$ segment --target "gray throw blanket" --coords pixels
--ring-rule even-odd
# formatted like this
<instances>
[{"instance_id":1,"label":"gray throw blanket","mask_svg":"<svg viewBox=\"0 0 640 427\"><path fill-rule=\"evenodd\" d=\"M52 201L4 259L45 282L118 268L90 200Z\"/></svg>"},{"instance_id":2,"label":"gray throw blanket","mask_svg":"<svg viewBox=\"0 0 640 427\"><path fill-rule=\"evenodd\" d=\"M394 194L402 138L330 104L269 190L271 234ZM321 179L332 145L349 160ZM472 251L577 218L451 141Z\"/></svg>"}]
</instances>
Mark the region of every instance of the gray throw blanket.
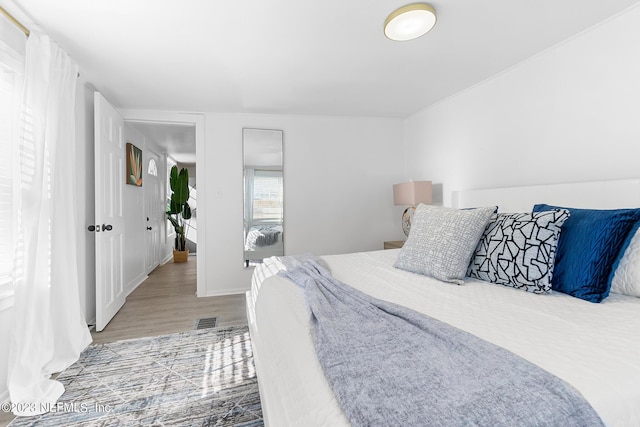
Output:
<instances>
[{"instance_id":1,"label":"gray throw blanket","mask_svg":"<svg viewBox=\"0 0 640 427\"><path fill-rule=\"evenodd\" d=\"M307 256L303 261L288 257L281 258L288 270L279 273L302 287L311 318L313 338L318 358L330 385L345 414L353 426L519 426L582 427L603 425L597 413L573 387L548 372L510 352L442 322L401 306L375 299L333 278L324 264Z\"/></svg>"}]
</instances>

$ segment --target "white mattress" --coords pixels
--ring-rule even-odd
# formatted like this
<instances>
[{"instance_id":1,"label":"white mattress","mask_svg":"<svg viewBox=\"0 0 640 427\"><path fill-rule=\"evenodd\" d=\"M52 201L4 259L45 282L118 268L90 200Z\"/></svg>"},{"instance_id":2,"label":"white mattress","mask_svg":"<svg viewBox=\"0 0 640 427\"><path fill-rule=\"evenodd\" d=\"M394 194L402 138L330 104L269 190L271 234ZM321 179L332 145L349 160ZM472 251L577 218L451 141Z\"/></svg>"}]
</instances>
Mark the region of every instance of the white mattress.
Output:
<instances>
[{"instance_id":1,"label":"white mattress","mask_svg":"<svg viewBox=\"0 0 640 427\"><path fill-rule=\"evenodd\" d=\"M568 382L581 392L608 426L640 426L640 298L611 294L602 304L594 304L559 293L536 295L515 289L470 279L463 287L392 268L399 249L324 257L336 278L375 297L398 303L441 320L518 354ZM348 426L347 422L322 372L311 341L308 318L301 291L289 280L274 275L279 267L273 258L255 269L251 292L247 292L247 308L264 413L269 426Z\"/></svg>"}]
</instances>

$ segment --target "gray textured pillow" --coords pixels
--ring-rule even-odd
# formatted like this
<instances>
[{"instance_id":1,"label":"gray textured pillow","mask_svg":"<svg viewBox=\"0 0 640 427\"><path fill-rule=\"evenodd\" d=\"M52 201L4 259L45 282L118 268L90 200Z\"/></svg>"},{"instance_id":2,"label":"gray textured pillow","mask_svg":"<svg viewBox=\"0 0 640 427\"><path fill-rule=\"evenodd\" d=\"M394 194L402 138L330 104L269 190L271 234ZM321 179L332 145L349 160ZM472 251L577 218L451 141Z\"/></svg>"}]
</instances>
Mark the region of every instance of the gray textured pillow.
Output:
<instances>
[{"instance_id":1,"label":"gray textured pillow","mask_svg":"<svg viewBox=\"0 0 640 427\"><path fill-rule=\"evenodd\" d=\"M462 284L471 258L478 243L496 207L488 207L466 210L461 210L443 207L419 204L414 215L410 233L406 242L400 252L394 266L400 269L432 277L442 281Z\"/></svg>"}]
</instances>

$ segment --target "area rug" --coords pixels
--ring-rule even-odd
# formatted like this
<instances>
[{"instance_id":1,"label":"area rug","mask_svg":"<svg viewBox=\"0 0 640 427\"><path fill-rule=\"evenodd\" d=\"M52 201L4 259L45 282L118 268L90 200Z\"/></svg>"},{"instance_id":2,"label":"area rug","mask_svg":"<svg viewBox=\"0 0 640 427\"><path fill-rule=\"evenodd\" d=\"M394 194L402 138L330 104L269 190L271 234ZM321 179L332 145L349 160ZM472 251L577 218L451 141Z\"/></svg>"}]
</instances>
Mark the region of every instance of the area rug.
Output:
<instances>
[{"instance_id":1,"label":"area rug","mask_svg":"<svg viewBox=\"0 0 640 427\"><path fill-rule=\"evenodd\" d=\"M261 406L248 328L245 326L207 329L154 337L113 342L89 346L81 355L79 361L58 376L66 390L52 412L32 417L18 417L8 425L12 427L33 426L252 426L263 426Z\"/></svg>"}]
</instances>

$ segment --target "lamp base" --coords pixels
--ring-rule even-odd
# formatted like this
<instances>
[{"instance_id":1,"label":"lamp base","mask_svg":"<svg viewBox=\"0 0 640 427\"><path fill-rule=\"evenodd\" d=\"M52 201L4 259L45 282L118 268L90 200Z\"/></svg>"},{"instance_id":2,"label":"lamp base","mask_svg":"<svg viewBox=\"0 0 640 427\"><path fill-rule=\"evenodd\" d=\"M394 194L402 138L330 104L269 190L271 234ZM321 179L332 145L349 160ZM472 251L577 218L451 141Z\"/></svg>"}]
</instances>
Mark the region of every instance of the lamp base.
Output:
<instances>
[{"instance_id":1,"label":"lamp base","mask_svg":"<svg viewBox=\"0 0 640 427\"><path fill-rule=\"evenodd\" d=\"M402 228L404 233L408 238L410 231L412 222L415 211L415 207L407 207L403 213L402 216Z\"/></svg>"}]
</instances>

